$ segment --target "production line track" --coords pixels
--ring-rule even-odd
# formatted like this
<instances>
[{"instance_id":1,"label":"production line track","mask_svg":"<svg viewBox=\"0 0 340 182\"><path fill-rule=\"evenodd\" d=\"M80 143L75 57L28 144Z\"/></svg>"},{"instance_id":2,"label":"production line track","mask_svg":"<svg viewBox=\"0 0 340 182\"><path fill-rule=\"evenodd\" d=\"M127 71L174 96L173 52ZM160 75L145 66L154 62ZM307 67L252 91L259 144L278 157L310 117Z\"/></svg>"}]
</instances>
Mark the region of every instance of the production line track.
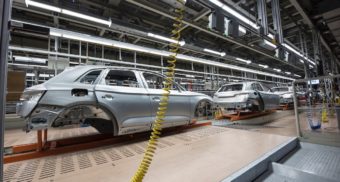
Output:
<instances>
[{"instance_id":1,"label":"production line track","mask_svg":"<svg viewBox=\"0 0 340 182\"><path fill-rule=\"evenodd\" d=\"M10 146L5 148L5 153L4 160L5 164L15 162L49 156L89 149L109 145L120 143L133 140L141 140L146 139L150 136L150 132L137 133L136 134L117 136L113 137L112 135L108 134L93 134L82 136L60 139L51 140L47 140L48 134L47 130L37 130L37 142ZM202 123L185 126L181 126L163 129L164 135L167 135L177 133L187 129L210 125L212 122L206 122Z\"/></svg>"}]
</instances>

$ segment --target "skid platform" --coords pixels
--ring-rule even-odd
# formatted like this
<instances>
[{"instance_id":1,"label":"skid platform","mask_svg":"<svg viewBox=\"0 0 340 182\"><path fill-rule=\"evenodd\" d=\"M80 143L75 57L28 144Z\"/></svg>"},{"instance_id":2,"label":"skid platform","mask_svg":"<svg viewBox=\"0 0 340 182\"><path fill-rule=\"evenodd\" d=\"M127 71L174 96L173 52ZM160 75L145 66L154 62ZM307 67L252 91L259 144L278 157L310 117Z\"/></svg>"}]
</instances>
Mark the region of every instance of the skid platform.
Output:
<instances>
[{"instance_id":1,"label":"skid platform","mask_svg":"<svg viewBox=\"0 0 340 182\"><path fill-rule=\"evenodd\" d=\"M229 119L227 120L234 122L232 121L243 120L258 117L270 114L276 112L276 110L268 110L270 111L258 112L243 112L239 111L235 114L223 114L223 112L221 111L217 111L219 112L215 115L215 119L218 120L225 119Z\"/></svg>"}]
</instances>

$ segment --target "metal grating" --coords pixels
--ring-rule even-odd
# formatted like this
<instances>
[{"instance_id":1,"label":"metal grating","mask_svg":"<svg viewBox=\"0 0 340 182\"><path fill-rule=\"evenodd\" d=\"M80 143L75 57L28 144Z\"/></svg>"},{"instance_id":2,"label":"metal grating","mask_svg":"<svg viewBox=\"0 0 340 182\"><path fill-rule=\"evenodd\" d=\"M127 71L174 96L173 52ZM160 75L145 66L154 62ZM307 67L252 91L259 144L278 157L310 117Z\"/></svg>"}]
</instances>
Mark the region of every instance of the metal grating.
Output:
<instances>
[{"instance_id":1,"label":"metal grating","mask_svg":"<svg viewBox=\"0 0 340 182\"><path fill-rule=\"evenodd\" d=\"M26 161L5 165L4 178L4 182L31 181L53 181L63 175L73 174L81 172L81 170L88 170L94 167L108 165L115 167L119 167L119 161L123 159L135 156L142 155L148 142L146 141L142 141L140 142L129 142L122 144L112 146L108 146L104 148L95 149L56 156L43 158L44 159ZM165 150L170 147L181 144L186 145L192 141L201 139L211 135L220 133L229 129L214 127L202 127L200 128L196 128L179 134L163 137L159 139L159 145L158 143L159 150ZM67 135L55 133L52 137L60 137L71 136ZM84 130L74 134L77 135L86 132L91 133L91 131ZM67 129L69 133L71 130ZM185 139L187 136L188 140Z\"/></svg>"},{"instance_id":2,"label":"metal grating","mask_svg":"<svg viewBox=\"0 0 340 182\"><path fill-rule=\"evenodd\" d=\"M135 155L126 147L119 147L117 150L122 153L125 157L130 157Z\"/></svg>"},{"instance_id":3,"label":"metal grating","mask_svg":"<svg viewBox=\"0 0 340 182\"><path fill-rule=\"evenodd\" d=\"M78 154L77 158L78 158L79 167L80 169L84 169L87 168L92 167L92 165L89 157L87 153L80 153L82 154Z\"/></svg>"},{"instance_id":4,"label":"metal grating","mask_svg":"<svg viewBox=\"0 0 340 182\"><path fill-rule=\"evenodd\" d=\"M46 158L48 159L44 160L44 163L42 167L43 170L41 172L39 176L39 179L43 179L48 178L55 176L56 167L57 163L57 158L53 157L55 158Z\"/></svg>"},{"instance_id":5,"label":"metal grating","mask_svg":"<svg viewBox=\"0 0 340 182\"><path fill-rule=\"evenodd\" d=\"M104 155L103 152L99 151L95 151L91 153L93 154L92 155L94 159L96 164L99 165L107 163L108 161Z\"/></svg>"},{"instance_id":6,"label":"metal grating","mask_svg":"<svg viewBox=\"0 0 340 182\"><path fill-rule=\"evenodd\" d=\"M104 151L107 156L113 161L115 161L123 158L122 157L122 156L118 154L116 150L114 149L108 149Z\"/></svg>"},{"instance_id":7,"label":"metal grating","mask_svg":"<svg viewBox=\"0 0 340 182\"><path fill-rule=\"evenodd\" d=\"M35 175L38 168L39 163L40 165L40 161L39 159L34 161L29 161L26 165L24 169L20 174L17 180L18 181L23 182L27 182L25 181L29 182L32 181Z\"/></svg>"},{"instance_id":8,"label":"metal grating","mask_svg":"<svg viewBox=\"0 0 340 182\"><path fill-rule=\"evenodd\" d=\"M72 172L75 170L74 164L73 157L72 155L68 156L64 155L61 160L61 169L60 173L63 174L67 173Z\"/></svg>"},{"instance_id":9,"label":"metal grating","mask_svg":"<svg viewBox=\"0 0 340 182\"><path fill-rule=\"evenodd\" d=\"M9 181L14 180L14 177L17 173L22 165L22 163L17 163L12 165L11 165L7 168L5 169L4 174L3 180L6 182Z\"/></svg>"}]
</instances>

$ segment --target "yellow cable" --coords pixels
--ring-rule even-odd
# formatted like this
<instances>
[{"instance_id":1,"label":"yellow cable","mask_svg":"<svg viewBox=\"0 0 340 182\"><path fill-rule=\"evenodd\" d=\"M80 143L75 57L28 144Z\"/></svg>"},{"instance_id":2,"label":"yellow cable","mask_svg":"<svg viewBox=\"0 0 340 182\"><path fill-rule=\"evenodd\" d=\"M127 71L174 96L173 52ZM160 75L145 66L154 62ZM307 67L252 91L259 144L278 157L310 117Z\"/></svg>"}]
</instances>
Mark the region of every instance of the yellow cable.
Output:
<instances>
[{"instance_id":1,"label":"yellow cable","mask_svg":"<svg viewBox=\"0 0 340 182\"><path fill-rule=\"evenodd\" d=\"M141 182L148 170L150 165L157 146L158 139L161 135L162 125L167 109L170 91L171 90L174 77L176 59L178 52L179 46L180 32L182 25L183 14L184 10L185 2L184 0L176 0L181 4L181 8L176 8L175 12L178 16L175 18L175 22L173 25L174 29L172 31L172 39L177 41L177 43L171 43L169 50L173 53L169 57L168 63L165 82L163 90L164 92L161 99L153 126L151 135L149 140L142 160L136 172L132 178L130 182Z\"/></svg>"}]
</instances>

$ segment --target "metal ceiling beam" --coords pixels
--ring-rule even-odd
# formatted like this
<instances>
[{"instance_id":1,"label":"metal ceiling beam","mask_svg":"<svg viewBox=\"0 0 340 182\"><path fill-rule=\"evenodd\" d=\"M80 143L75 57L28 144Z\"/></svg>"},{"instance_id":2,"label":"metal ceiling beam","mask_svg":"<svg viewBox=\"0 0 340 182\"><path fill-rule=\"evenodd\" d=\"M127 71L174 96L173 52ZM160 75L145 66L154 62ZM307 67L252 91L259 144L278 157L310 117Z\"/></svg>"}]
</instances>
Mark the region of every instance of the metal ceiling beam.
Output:
<instances>
[{"instance_id":1,"label":"metal ceiling beam","mask_svg":"<svg viewBox=\"0 0 340 182\"><path fill-rule=\"evenodd\" d=\"M274 60L276 60L282 63L286 64L299 70L303 70L301 68L294 65L290 64L283 60L279 59L278 58L263 52L262 51L251 46L249 46L244 43L239 42L232 38L224 36L221 34L216 33L205 28L201 27L193 22L188 20L184 20L183 23L188 25L194 28L206 33L214 36L232 43L237 44L250 50L260 54ZM175 16L170 14L165 11L160 10L151 5L149 2L137 0L125 0L129 2L131 2L130 3L148 10L166 17L171 19L175 19Z\"/></svg>"},{"instance_id":2,"label":"metal ceiling beam","mask_svg":"<svg viewBox=\"0 0 340 182\"><path fill-rule=\"evenodd\" d=\"M209 8L208 10L207 10L204 12L198 14L193 20L195 22L196 22L202 18L212 12L211 11ZM179 30L182 31L188 27L190 26L186 24L187 25L185 25Z\"/></svg>"},{"instance_id":3,"label":"metal ceiling beam","mask_svg":"<svg viewBox=\"0 0 340 182\"><path fill-rule=\"evenodd\" d=\"M298 0L289 0L292 5L293 5L303 18L305 21L310 27L311 28L315 29L315 26L309 17L304 11L300 5L297 1ZM320 37L321 42L328 51L332 54L334 54L327 43L326 42L322 36L321 34ZM336 57L335 60L336 58L336 62L340 67L340 63L338 59ZM319 31L318 34L320 34Z\"/></svg>"}]
</instances>

